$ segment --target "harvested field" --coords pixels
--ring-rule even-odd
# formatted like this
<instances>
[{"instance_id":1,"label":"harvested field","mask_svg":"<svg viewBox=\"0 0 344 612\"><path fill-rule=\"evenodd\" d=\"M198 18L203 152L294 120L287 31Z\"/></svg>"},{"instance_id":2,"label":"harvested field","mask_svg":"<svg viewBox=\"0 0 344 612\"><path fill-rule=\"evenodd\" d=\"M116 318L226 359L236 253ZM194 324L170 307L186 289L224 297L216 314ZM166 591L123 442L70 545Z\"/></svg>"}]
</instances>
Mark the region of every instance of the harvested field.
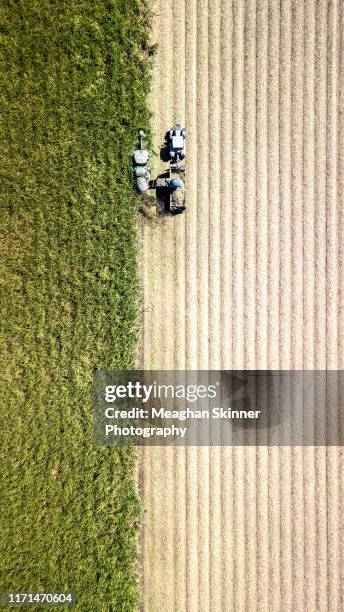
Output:
<instances>
[{"instance_id":1,"label":"harvested field","mask_svg":"<svg viewBox=\"0 0 344 612\"><path fill-rule=\"evenodd\" d=\"M187 184L188 209L185 215L166 219L157 224L143 223L144 363L147 368L339 369L344 367L343 249L344 63L344 5L337 0L300 1L228 0L158 0L156 8L155 35L159 45L152 98L155 114L156 148L161 144L165 131L177 118L184 122L188 133ZM147 508L143 537L143 606L146 611L234 612L255 611L343 611L344 548L343 493L344 456L341 447L205 448L145 448L142 462L144 502Z\"/></svg>"}]
</instances>

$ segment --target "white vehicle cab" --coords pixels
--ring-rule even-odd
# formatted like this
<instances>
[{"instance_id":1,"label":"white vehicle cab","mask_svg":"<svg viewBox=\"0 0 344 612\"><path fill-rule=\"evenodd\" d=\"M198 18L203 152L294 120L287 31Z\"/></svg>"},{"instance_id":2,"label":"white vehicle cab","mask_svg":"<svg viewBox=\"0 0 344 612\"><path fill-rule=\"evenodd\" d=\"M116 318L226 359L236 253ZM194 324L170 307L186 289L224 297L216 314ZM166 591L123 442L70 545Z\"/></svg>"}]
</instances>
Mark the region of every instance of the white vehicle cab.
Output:
<instances>
[{"instance_id":1,"label":"white vehicle cab","mask_svg":"<svg viewBox=\"0 0 344 612\"><path fill-rule=\"evenodd\" d=\"M176 123L174 128L170 129L169 136L170 136L169 147L170 158L178 164L180 160L184 159L186 152L186 132L184 128L182 128L180 123Z\"/></svg>"}]
</instances>

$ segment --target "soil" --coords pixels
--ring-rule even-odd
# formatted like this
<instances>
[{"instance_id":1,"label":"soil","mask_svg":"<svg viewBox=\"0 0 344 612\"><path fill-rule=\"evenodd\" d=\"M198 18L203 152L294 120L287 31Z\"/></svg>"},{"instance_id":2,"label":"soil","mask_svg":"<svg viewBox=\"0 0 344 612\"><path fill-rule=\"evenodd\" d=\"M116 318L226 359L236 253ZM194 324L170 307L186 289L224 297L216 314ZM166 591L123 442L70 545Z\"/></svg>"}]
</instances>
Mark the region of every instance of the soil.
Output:
<instances>
[{"instance_id":1,"label":"soil","mask_svg":"<svg viewBox=\"0 0 344 612\"><path fill-rule=\"evenodd\" d=\"M344 63L340 59L344 41L344 7L338 0L294 2L206 0L159 0L156 4L155 37L158 43L152 98L157 151L167 131L178 119L187 129L187 211L182 215L164 218L160 224L150 225L143 220L142 275L144 295L144 367L154 369L338 369L344 366L343 249L343 165L337 162L344 159L344 97L339 95L339 85L343 86ZM341 447L255 447L145 448L142 452L142 490L146 507L143 536L143 606L146 611L228 612L344 610L343 580L344 562L343 478L344 459Z\"/></svg>"}]
</instances>

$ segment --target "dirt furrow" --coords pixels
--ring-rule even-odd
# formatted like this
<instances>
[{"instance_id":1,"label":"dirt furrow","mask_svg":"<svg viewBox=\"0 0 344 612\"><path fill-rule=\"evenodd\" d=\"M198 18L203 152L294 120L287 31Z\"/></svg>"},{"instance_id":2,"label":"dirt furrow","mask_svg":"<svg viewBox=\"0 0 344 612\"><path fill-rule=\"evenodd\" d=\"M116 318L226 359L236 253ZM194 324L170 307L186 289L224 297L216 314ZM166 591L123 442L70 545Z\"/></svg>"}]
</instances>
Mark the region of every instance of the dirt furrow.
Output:
<instances>
[{"instance_id":1,"label":"dirt furrow","mask_svg":"<svg viewBox=\"0 0 344 612\"><path fill-rule=\"evenodd\" d=\"M194 97L197 86L197 0L186 0L185 5L185 90L186 96L185 103L186 123L188 130L188 171L186 179L188 208L185 226L185 322L185 366L189 369L197 369L198 336L197 331L198 306L197 293L197 279L195 275L195 261L197 261L198 238L197 231L197 184L198 180L197 151L197 110L194 101ZM199 610L198 595L199 573L198 568L198 551L199 521L197 498L197 490L199 477L198 464L198 447L187 447L185 458L186 486L185 490L186 508L186 529L185 540L186 544L185 559L186 609L192 612Z\"/></svg>"}]
</instances>

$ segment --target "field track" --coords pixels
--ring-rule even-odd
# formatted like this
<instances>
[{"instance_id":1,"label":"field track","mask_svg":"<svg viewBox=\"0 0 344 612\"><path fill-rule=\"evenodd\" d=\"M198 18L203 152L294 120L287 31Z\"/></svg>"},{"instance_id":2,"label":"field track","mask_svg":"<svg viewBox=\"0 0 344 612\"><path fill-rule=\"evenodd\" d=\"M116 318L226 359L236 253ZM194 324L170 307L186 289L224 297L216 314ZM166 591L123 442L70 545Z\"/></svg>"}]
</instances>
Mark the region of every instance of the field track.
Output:
<instances>
[{"instance_id":1,"label":"field track","mask_svg":"<svg viewBox=\"0 0 344 612\"><path fill-rule=\"evenodd\" d=\"M185 123L188 135L187 174L187 214L153 224L143 223L144 360L145 368L339 369L344 367L344 207L344 4L337 0L300 1L236 0L156 0L155 37L159 44L155 69L152 98L157 152L167 129L178 119ZM142 483L146 509L143 536L143 609L147 612L227 612L280 611L339 612L344 609L344 456L341 448L286 447L202 448L143 450Z\"/></svg>"}]
</instances>

